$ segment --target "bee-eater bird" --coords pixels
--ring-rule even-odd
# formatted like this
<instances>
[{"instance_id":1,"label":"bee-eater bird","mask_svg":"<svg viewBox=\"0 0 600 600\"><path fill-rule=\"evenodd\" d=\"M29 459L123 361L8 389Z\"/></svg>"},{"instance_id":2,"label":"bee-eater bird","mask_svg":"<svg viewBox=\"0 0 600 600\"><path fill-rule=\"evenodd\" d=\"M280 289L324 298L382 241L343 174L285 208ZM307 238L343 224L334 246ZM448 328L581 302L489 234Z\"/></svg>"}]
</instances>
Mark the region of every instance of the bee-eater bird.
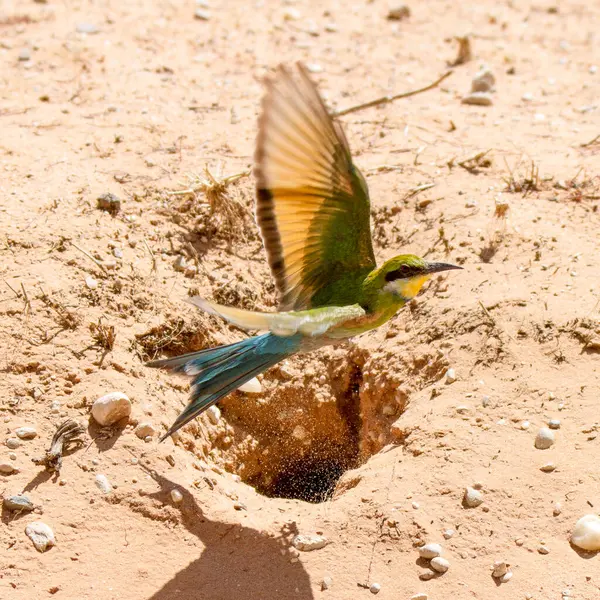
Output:
<instances>
[{"instance_id":1,"label":"bee-eater bird","mask_svg":"<svg viewBox=\"0 0 600 600\"><path fill-rule=\"evenodd\" d=\"M219 316L242 329L267 332L232 344L147 363L151 367L165 368L192 377L190 402L162 439L170 435L222 398L262 372L291 355L309 352L327 345L334 345L382 325L417 294L432 274L461 267L439 262L429 262L412 254L398 255L377 268L371 240L369 195L365 179L353 163L348 143L339 123L332 118L304 67L300 64L290 68L280 66L266 85L267 90L263 100L255 153L256 215L271 269L280 297L279 312L256 312L218 305L198 297L189 300L204 311Z\"/></svg>"}]
</instances>

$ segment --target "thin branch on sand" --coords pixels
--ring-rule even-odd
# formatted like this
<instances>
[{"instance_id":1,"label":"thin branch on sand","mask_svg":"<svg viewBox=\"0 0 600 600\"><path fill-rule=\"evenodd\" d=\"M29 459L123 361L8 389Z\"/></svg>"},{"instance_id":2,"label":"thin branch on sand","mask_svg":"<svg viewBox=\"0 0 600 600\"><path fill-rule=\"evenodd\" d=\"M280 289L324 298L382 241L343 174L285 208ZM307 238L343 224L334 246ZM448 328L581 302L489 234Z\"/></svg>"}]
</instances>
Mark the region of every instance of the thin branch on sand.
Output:
<instances>
[{"instance_id":1,"label":"thin branch on sand","mask_svg":"<svg viewBox=\"0 0 600 600\"><path fill-rule=\"evenodd\" d=\"M388 95L368 102L352 106L332 113L332 116L336 118L342 116L365 109L393 102L398 99L409 97L428 91L436 87L453 73L453 71L449 70L432 83L424 87L419 89L392 95Z\"/></svg>"}]
</instances>

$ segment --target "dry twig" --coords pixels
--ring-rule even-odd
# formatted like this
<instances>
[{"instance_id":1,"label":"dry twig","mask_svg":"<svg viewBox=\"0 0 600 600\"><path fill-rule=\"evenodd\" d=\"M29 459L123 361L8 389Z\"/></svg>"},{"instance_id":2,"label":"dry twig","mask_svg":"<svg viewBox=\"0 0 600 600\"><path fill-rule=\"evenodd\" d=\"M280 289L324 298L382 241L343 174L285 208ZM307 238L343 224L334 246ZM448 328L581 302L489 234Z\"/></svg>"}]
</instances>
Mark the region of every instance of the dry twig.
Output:
<instances>
[{"instance_id":1,"label":"dry twig","mask_svg":"<svg viewBox=\"0 0 600 600\"><path fill-rule=\"evenodd\" d=\"M72 419L66 419L57 429L52 439L50 449L46 451L45 457L31 460L37 465L43 465L49 471L54 471L59 472L62 465L62 460L63 452L67 449L70 444L74 443L78 445L82 445L83 441L79 436L83 434L85 430L83 426Z\"/></svg>"},{"instance_id":2,"label":"dry twig","mask_svg":"<svg viewBox=\"0 0 600 600\"><path fill-rule=\"evenodd\" d=\"M436 87L454 72L451 70L445 73L432 83L422 88L421 88L407 92L384 96L368 102L352 106L332 113L332 117L336 118L345 115L372 107L390 103L398 99L409 97L428 91Z\"/></svg>"},{"instance_id":3,"label":"dry twig","mask_svg":"<svg viewBox=\"0 0 600 600\"><path fill-rule=\"evenodd\" d=\"M472 59L472 54L469 35L465 36L454 36L459 45L457 57L454 61L448 63L448 66L453 67L466 63Z\"/></svg>"}]
</instances>

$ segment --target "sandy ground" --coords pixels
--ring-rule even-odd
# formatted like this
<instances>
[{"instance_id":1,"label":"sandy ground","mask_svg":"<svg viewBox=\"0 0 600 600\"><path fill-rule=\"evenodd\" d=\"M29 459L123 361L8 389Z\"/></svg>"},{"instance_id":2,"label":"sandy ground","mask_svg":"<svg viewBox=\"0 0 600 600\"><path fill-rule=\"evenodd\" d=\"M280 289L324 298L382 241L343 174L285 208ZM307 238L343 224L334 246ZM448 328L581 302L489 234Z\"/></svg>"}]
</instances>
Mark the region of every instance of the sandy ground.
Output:
<instances>
[{"instance_id":1,"label":"sandy ground","mask_svg":"<svg viewBox=\"0 0 600 600\"><path fill-rule=\"evenodd\" d=\"M600 9L594 2L414 2L408 19L390 22L386 2L251 2L210 0L210 20L195 19L193 2L50 2L0 4L0 406L3 432L0 458L20 471L0 478L3 497L25 491L37 508L33 514L1 513L0 596L17 600L48 597L104 600L369 598L369 585L380 583L379 598L481 599L590 600L600 598L600 558L571 548L568 537L579 516L600 510L600 397L599 177ZM251 212L254 191L251 177L242 178L209 210L205 197L168 194L189 187L188 173L243 173L251 164L262 77L279 62L306 61L333 110L426 85L443 73L458 51L454 36L471 34L473 57L433 91L342 117L358 166L365 172L372 194L375 249L380 260L405 251L462 264L466 270L437 279L391 323L343 348L295 360L264 375L261 395L236 394L221 403L221 419L203 417L186 428L176 443L143 442L132 426L148 420L162 433L186 401L186 381L145 368L142 361L241 338L241 333L197 312L183 301L195 292L237 306L272 308L277 299ZM58 424L68 416L86 424L85 445L66 455L60 475L51 475L30 460L44 453ZM133 404L132 423L103 431L89 421L90 404L114 389L128 394ZM481 63L497 77L492 107L468 106L460 103ZM424 582L416 546L440 541L451 566L446 574ZM56 546L41 555L23 532L33 519L47 523L56 535ZM535 434L552 417L562 421L553 448L535 449ZM296 533L325 536L330 543L320 550L297 553L291 543ZM3 443L22 425L36 427L37 437L12 450ZM479 483L485 503L471 510L462 506L464 488ZM113 215L97 208L97 196L109 192L121 198L121 210ZM496 560L510 562L513 578L500 585L490 575ZM96 474L105 474L115 490L103 495L94 483ZM196 268L181 273L172 266L179 255ZM184 495L180 505L171 500L174 487ZM457 381L446 383L447 368L455 369ZM234 210L233 230L223 211ZM550 473L539 469L550 461L557 467ZM112 351L105 337L115 333Z\"/></svg>"}]
</instances>

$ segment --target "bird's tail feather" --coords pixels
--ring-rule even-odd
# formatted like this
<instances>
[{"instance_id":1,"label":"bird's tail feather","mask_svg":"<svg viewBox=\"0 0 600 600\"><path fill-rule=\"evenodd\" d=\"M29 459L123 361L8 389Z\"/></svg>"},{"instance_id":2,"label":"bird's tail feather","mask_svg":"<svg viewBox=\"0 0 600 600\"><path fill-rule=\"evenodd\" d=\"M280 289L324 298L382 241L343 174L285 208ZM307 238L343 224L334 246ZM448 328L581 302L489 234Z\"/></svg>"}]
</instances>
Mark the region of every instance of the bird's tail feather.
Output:
<instances>
[{"instance_id":1,"label":"bird's tail feather","mask_svg":"<svg viewBox=\"0 0 600 600\"><path fill-rule=\"evenodd\" d=\"M184 410L164 436L161 441L195 418L225 395L233 391L260 373L294 353L298 350L301 336L279 337L270 333L250 338L230 345L218 347L184 355L170 359L151 361L147 366L167 369L193 377L190 401Z\"/></svg>"}]
</instances>

